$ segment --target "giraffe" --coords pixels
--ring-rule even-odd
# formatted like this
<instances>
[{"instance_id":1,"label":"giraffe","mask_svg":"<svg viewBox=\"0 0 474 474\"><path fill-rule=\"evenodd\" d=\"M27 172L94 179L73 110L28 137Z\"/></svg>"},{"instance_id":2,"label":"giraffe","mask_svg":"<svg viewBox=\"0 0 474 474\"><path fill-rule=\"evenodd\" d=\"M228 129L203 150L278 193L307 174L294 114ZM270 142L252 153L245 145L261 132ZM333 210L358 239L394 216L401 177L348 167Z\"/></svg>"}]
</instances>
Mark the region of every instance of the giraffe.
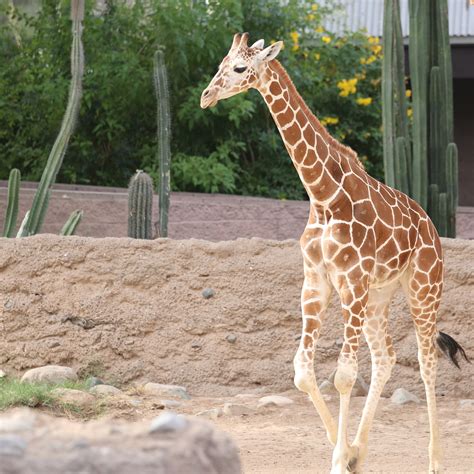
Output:
<instances>
[{"instance_id":1,"label":"giraffe","mask_svg":"<svg viewBox=\"0 0 474 474\"><path fill-rule=\"evenodd\" d=\"M406 195L381 183L367 174L354 151L335 140L308 108L281 64L275 59L284 44L279 40L265 49L263 39L248 47L248 33L234 35L232 46L220 65L217 73L201 96L201 108L214 107L218 101L252 88L259 91L267 105L310 200L309 219L300 240L304 266L304 280L301 297L302 319L302 335L294 360L294 382L297 388L309 395L326 429L328 438L334 447L331 474L360 473L367 454L368 437L378 402L396 359L387 325L389 304L396 288L401 285L407 296L416 332L421 377L424 383L430 424L429 473L441 473L441 456L435 394L437 355L436 343L457 364L457 353L467 358L461 346L449 336L437 330L436 320L443 284L443 261L441 245L435 227L423 209ZM336 424L318 388L314 368L314 351L333 288L340 297L344 327L342 348L338 358L334 384L340 395L339 418ZM362 332L370 349L372 365L371 384L355 439L349 444L347 432L351 391L357 376L357 353Z\"/></svg>"}]
</instances>

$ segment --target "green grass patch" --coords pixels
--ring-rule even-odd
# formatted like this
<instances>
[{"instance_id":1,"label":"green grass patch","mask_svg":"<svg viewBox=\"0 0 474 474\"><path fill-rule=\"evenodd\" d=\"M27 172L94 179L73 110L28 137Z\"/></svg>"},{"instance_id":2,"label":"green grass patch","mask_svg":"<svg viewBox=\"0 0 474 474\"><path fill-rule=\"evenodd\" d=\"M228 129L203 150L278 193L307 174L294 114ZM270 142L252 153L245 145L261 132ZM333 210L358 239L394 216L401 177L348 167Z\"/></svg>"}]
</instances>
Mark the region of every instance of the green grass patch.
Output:
<instances>
[{"instance_id":1,"label":"green grass patch","mask_svg":"<svg viewBox=\"0 0 474 474\"><path fill-rule=\"evenodd\" d=\"M61 409L61 411L77 411L79 407L72 407L59 401L51 392L57 388L65 388L86 391L88 388L85 381L78 381L74 382L70 381L58 384L34 383L20 382L19 380L7 377L0 379L0 411L13 407L19 406L36 407L43 407L53 409Z\"/></svg>"}]
</instances>

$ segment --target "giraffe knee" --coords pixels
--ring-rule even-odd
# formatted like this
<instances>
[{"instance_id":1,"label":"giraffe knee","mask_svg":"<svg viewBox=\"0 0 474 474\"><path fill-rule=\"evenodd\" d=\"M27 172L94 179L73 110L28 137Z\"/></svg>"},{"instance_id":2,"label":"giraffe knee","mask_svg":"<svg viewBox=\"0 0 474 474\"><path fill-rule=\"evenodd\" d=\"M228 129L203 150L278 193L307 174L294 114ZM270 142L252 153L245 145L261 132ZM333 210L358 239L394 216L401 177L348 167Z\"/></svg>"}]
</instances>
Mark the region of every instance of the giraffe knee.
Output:
<instances>
[{"instance_id":1,"label":"giraffe knee","mask_svg":"<svg viewBox=\"0 0 474 474\"><path fill-rule=\"evenodd\" d=\"M314 369L312 365L307 361L303 359L304 355L301 351L298 351L294 359L294 383L297 389L303 392L308 393L313 390L316 384Z\"/></svg>"},{"instance_id":2,"label":"giraffe knee","mask_svg":"<svg viewBox=\"0 0 474 474\"><path fill-rule=\"evenodd\" d=\"M345 394L351 391L357 377L357 362L346 362L339 361L338 364L334 379L334 385L340 394Z\"/></svg>"}]
</instances>

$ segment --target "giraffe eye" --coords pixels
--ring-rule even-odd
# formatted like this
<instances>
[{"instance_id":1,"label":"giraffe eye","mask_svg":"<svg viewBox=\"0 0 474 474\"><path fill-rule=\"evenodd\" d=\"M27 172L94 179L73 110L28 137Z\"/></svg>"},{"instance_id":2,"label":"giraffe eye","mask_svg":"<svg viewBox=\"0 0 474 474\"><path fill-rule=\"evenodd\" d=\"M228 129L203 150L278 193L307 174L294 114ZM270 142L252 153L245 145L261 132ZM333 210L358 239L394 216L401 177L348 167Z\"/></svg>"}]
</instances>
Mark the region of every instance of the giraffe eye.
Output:
<instances>
[{"instance_id":1,"label":"giraffe eye","mask_svg":"<svg viewBox=\"0 0 474 474\"><path fill-rule=\"evenodd\" d=\"M240 67L234 67L234 72L241 73L243 73L247 68L246 66L242 66Z\"/></svg>"}]
</instances>

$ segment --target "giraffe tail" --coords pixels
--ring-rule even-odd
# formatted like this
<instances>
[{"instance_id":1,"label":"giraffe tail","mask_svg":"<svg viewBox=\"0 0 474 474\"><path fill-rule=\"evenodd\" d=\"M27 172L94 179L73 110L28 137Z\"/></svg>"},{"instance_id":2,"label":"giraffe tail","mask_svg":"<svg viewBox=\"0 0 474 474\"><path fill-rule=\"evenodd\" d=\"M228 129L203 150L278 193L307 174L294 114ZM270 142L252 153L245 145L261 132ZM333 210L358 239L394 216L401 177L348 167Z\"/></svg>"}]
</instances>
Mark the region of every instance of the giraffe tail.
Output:
<instances>
[{"instance_id":1,"label":"giraffe tail","mask_svg":"<svg viewBox=\"0 0 474 474\"><path fill-rule=\"evenodd\" d=\"M439 331L436 341L439 347L446 357L448 357L459 370L460 368L458 358L458 353L469 363L471 363L465 351L460 344L447 334Z\"/></svg>"}]
</instances>

